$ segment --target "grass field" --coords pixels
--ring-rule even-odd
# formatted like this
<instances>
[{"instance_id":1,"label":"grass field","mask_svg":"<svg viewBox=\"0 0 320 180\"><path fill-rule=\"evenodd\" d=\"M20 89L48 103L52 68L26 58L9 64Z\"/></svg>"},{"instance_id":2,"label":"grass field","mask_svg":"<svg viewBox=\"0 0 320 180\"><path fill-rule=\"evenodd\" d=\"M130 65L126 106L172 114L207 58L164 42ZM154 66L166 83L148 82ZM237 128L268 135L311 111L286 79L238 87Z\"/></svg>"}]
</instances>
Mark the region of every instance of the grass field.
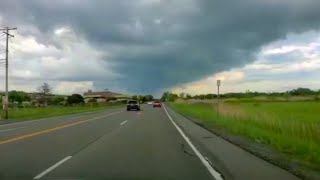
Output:
<instances>
[{"instance_id":1,"label":"grass field","mask_svg":"<svg viewBox=\"0 0 320 180\"><path fill-rule=\"evenodd\" d=\"M18 120L27 120L43 118L58 116L71 114L87 112L96 111L107 109L115 107L119 107L119 105L115 106L98 106L92 107L88 106L68 107L60 107L32 108L18 108L10 109L9 112L9 119ZM2 116L3 118L3 112L1 112Z\"/></svg>"},{"instance_id":2,"label":"grass field","mask_svg":"<svg viewBox=\"0 0 320 180\"><path fill-rule=\"evenodd\" d=\"M306 166L320 171L320 118L319 114L320 110L320 102L315 102L307 101L305 102L244 102L222 103L219 107L219 118L217 114L217 106L214 104L198 103L194 104L182 103L172 103L171 105L179 112L185 115L203 120L207 127L223 128L230 132L268 145L273 148L286 154L291 158L298 161Z\"/></svg>"}]
</instances>

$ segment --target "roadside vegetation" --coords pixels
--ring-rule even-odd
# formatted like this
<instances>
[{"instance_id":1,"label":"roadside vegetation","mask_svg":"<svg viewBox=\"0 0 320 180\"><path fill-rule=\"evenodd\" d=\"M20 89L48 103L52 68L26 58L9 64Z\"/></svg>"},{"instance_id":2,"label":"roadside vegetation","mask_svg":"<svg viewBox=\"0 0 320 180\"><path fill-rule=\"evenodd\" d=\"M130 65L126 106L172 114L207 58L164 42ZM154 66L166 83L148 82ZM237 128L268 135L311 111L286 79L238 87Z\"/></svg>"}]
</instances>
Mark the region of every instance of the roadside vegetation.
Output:
<instances>
[{"instance_id":1,"label":"roadside vegetation","mask_svg":"<svg viewBox=\"0 0 320 180\"><path fill-rule=\"evenodd\" d=\"M219 115L218 112L218 108L216 104L202 103L171 103L172 106L180 113L190 117L196 118L203 121L208 128L222 128L233 134L240 135L254 141L268 145L277 150L288 155L291 159L296 160L308 167L313 169L320 170L320 121L319 116L320 102L305 101L301 102L243 102L221 103L219 106Z\"/></svg>"},{"instance_id":2,"label":"roadside vegetation","mask_svg":"<svg viewBox=\"0 0 320 180\"><path fill-rule=\"evenodd\" d=\"M28 93L26 92L13 90L9 92L9 104L8 108L9 120L28 120L58 116L78 113L102 110L115 107L123 106L126 101L117 101L116 98L109 97L104 101L98 101L94 98L90 99L85 102L85 100L83 96L79 94L65 95L59 95L53 94L53 89L48 83L44 83L36 89L36 92ZM0 121L4 119L4 111L0 111ZM1 97L1 103L2 101L3 93ZM1 107L4 106L0 103Z\"/></svg>"},{"instance_id":3,"label":"roadside vegetation","mask_svg":"<svg viewBox=\"0 0 320 180\"><path fill-rule=\"evenodd\" d=\"M320 117L319 119L320 102L319 97L320 91L315 91L305 88L300 88L282 93L260 93L256 92L234 93L223 94L218 107L215 95L197 95L190 98L184 94L164 93L163 98L168 101L172 101L171 106L180 113L192 119L200 120L203 125L208 128L222 130L234 135L239 135L252 141L267 145L273 149L283 153L294 162L298 162L304 166L320 172Z\"/></svg>"},{"instance_id":4,"label":"roadside vegetation","mask_svg":"<svg viewBox=\"0 0 320 180\"><path fill-rule=\"evenodd\" d=\"M309 100L313 100L317 101L320 100L320 90L313 90L306 88L298 88L290 91L282 92L268 92L270 93L262 92L252 92L248 90L245 92L220 94L220 98L226 99L232 101L273 101L271 102L278 101L284 101ZM204 100L216 99L217 98L217 94L201 94L193 95L193 96L189 94L181 92L182 93L177 94L169 92L164 92L161 98L164 101L174 101L179 98L185 99Z\"/></svg>"},{"instance_id":5,"label":"roadside vegetation","mask_svg":"<svg viewBox=\"0 0 320 180\"><path fill-rule=\"evenodd\" d=\"M44 108L43 107L37 108L13 108L9 110L9 116L11 120L31 120L35 119L52 117L64 115L80 113L87 112L91 112L96 111L113 108L121 106L121 104L114 104L112 105L105 105L85 106L75 106L71 107L57 106L51 106Z\"/></svg>"}]
</instances>

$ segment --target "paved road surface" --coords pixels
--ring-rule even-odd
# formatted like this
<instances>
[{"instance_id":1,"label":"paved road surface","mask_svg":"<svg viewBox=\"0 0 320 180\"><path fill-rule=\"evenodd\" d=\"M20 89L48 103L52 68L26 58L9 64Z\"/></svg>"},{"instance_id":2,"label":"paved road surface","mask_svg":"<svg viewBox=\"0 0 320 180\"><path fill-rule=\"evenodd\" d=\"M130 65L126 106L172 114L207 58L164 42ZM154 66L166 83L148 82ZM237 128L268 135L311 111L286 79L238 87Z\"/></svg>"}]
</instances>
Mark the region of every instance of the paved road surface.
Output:
<instances>
[{"instance_id":1,"label":"paved road surface","mask_svg":"<svg viewBox=\"0 0 320 180\"><path fill-rule=\"evenodd\" d=\"M80 114L14 124L0 125L0 179L90 179L157 179L161 180L168 179L196 179L200 180L219 179L221 173L224 179L241 179L245 180L256 179L279 179L298 180L295 176L258 158L219 138L184 118L167 107L167 112L163 109L144 105L141 112L127 112L123 107L99 112ZM183 132L178 132L179 126Z\"/></svg>"}]
</instances>

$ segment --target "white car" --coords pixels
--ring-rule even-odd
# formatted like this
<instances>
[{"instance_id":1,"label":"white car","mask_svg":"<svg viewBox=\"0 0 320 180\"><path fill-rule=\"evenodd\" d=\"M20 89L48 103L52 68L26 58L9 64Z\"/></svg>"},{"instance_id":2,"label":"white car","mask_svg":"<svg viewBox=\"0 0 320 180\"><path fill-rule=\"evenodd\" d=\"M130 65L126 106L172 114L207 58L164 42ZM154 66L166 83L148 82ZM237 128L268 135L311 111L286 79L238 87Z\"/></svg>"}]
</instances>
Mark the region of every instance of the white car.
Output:
<instances>
[{"instance_id":1,"label":"white car","mask_svg":"<svg viewBox=\"0 0 320 180\"><path fill-rule=\"evenodd\" d=\"M146 104L150 105L153 105L153 102L151 101Z\"/></svg>"}]
</instances>

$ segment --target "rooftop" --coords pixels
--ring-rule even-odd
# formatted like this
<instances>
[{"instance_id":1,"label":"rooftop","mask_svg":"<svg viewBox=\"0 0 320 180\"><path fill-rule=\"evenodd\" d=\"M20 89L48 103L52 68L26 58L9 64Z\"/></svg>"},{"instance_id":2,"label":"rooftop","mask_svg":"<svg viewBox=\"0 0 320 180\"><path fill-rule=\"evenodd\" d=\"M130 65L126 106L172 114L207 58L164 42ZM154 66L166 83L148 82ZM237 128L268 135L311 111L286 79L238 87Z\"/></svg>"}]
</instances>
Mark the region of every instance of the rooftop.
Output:
<instances>
[{"instance_id":1,"label":"rooftop","mask_svg":"<svg viewBox=\"0 0 320 180\"><path fill-rule=\"evenodd\" d=\"M109 91L99 91L93 92L92 90L88 90L88 92L84 92L84 97L127 97L127 96L122 94Z\"/></svg>"}]
</instances>

